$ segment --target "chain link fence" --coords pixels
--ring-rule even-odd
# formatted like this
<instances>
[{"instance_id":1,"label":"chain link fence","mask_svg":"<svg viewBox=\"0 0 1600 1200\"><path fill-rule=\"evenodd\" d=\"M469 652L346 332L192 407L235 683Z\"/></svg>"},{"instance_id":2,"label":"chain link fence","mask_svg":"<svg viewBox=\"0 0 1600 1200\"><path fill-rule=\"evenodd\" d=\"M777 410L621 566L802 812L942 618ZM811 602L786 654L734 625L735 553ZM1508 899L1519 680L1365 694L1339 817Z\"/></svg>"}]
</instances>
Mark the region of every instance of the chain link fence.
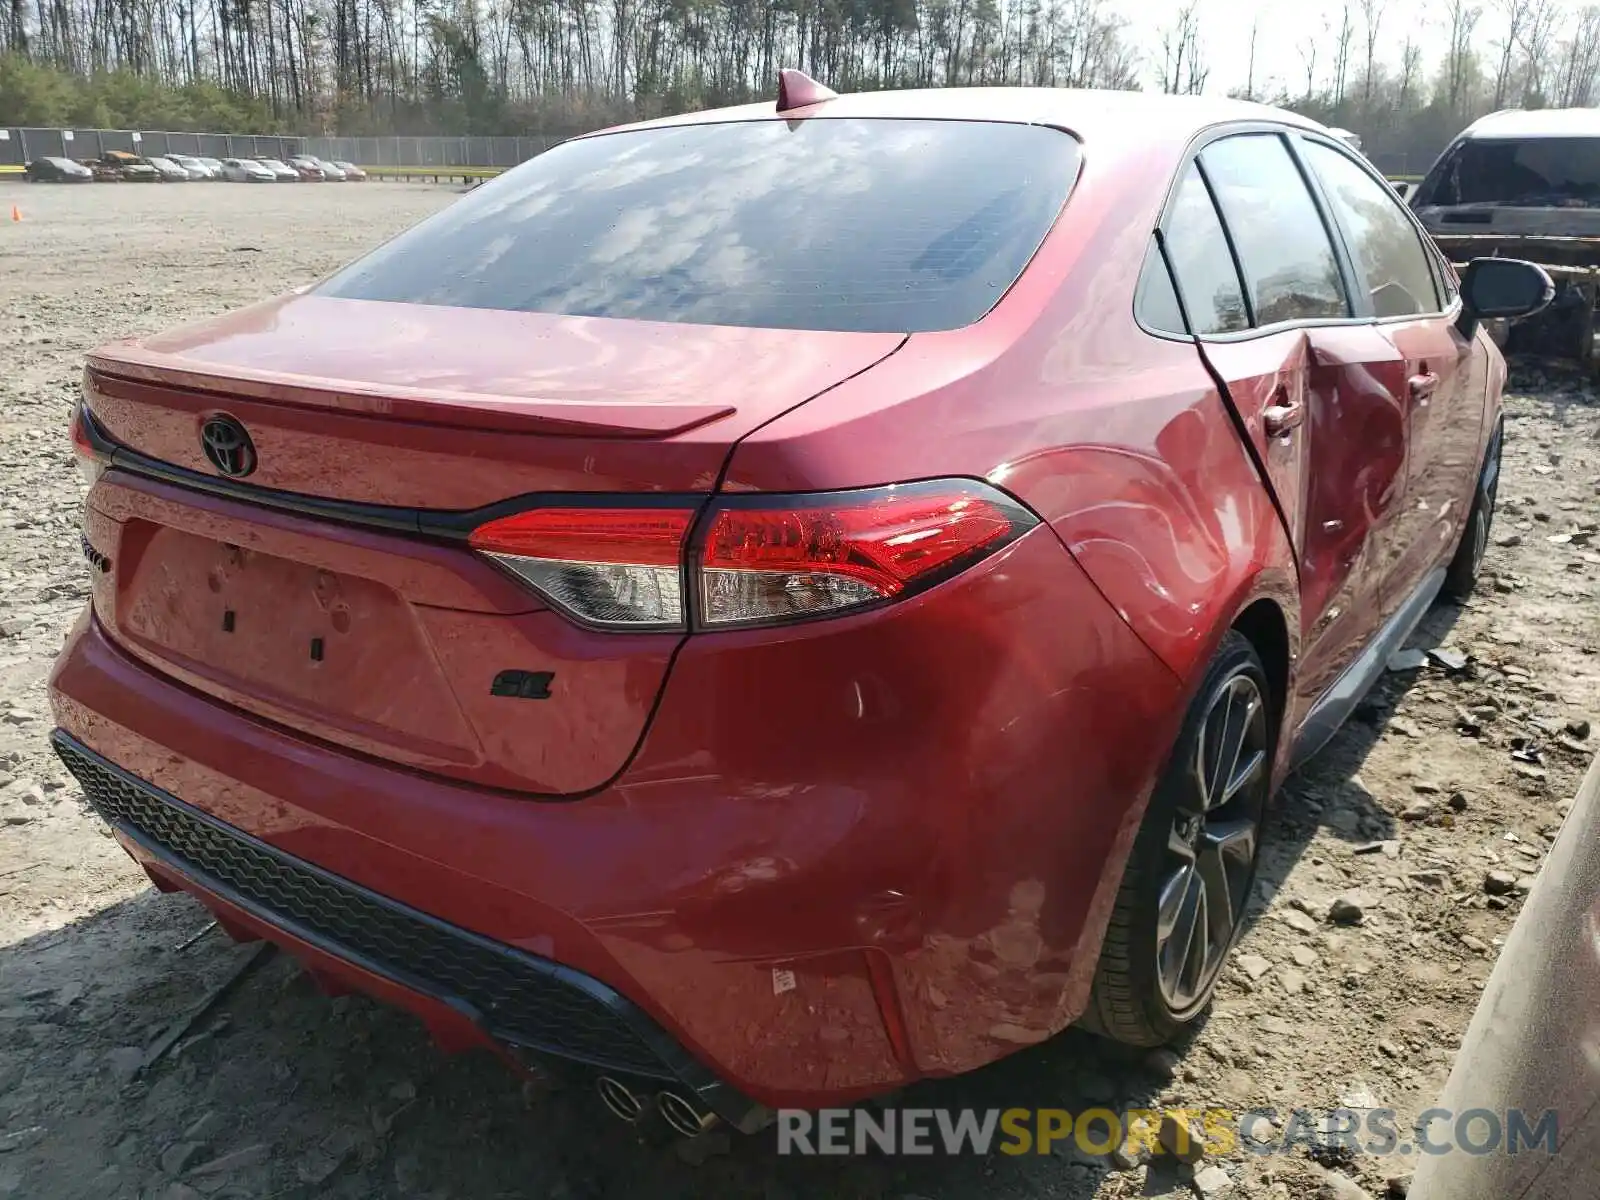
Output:
<instances>
[{"instance_id":1,"label":"chain link fence","mask_svg":"<svg viewBox=\"0 0 1600 1200\"><path fill-rule=\"evenodd\" d=\"M21 128L0 128L0 166L21 166L41 157L62 157L79 160L101 158L109 151L123 151L149 157L173 153L220 158L267 156L276 158L305 152L305 137L92 129Z\"/></svg>"},{"instance_id":2,"label":"chain link fence","mask_svg":"<svg viewBox=\"0 0 1600 1200\"><path fill-rule=\"evenodd\" d=\"M428 167L510 168L545 151L561 139L536 137L324 137L245 135L97 129L12 128L0 128L0 166L19 167L44 156L94 160L113 150L151 156L173 153L218 158L276 157L305 154L367 166L399 168Z\"/></svg>"},{"instance_id":3,"label":"chain link fence","mask_svg":"<svg viewBox=\"0 0 1600 1200\"><path fill-rule=\"evenodd\" d=\"M305 139L305 152L330 161L349 161L361 166L394 167L455 167L510 168L541 153L557 143L561 139L529 137L389 137L310 137Z\"/></svg>"}]
</instances>

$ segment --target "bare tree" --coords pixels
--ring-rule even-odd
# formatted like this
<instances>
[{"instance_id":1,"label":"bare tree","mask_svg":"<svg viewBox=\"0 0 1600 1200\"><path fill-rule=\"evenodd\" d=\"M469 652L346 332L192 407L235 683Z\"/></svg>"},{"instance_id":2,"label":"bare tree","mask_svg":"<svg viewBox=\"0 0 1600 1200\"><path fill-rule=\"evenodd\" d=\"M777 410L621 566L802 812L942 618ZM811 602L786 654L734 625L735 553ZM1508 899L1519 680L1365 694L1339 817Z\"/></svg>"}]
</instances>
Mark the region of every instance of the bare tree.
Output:
<instances>
[{"instance_id":1,"label":"bare tree","mask_svg":"<svg viewBox=\"0 0 1600 1200\"><path fill-rule=\"evenodd\" d=\"M1417 93L1417 87L1422 68L1422 50L1413 36L1408 35L1402 48L1400 70L1397 86L1397 106L1400 112L1408 112L1413 108Z\"/></svg>"},{"instance_id":2,"label":"bare tree","mask_svg":"<svg viewBox=\"0 0 1600 1200\"><path fill-rule=\"evenodd\" d=\"M1562 45L1559 60L1558 103L1564 107L1589 107L1594 101L1596 76L1600 73L1600 7L1590 6L1578 13L1568 37Z\"/></svg>"},{"instance_id":3,"label":"bare tree","mask_svg":"<svg viewBox=\"0 0 1600 1200\"><path fill-rule=\"evenodd\" d=\"M1522 107L1538 107L1547 103L1546 78L1552 64L1553 44L1563 20L1563 16L1557 0L1531 0L1519 44L1522 51Z\"/></svg>"},{"instance_id":4,"label":"bare tree","mask_svg":"<svg viewBox=\"0 0 1600 1200\"><path fill-rule=\"evenodd\" d=\"M1191 0L1177 12L1173 24L1161 31L1160 40L1162 52L1162 90L1169 94L1198 94L1203 91L1210 71L1205 67L1199 37L1199 0Z\"/></svg>"},{"instance_id":5,"label":"bare tree","mask_svg":"<svg viewBox=\"0 0 1600 1200\"><path fill-rule=\"evenodd\" d=\"M1368 113L1372 111L1374 92L1377 81L1377 49L1382 23L1387 7L1388 0L1358 0L1364 25L1365 37L1365 53L1363 95L1363 111Z\"/></svg>"},{"instance_id":6,"label":"bare tree","mask_svg":"<svg viewBox=\"0 0 1600 1200\"><path fill-rule=\"evenodd\" d=\"M1309 104L1317 97L1317 68L1321 47L1328 34L1327 21L1324 19L1320 30L1312 33L1299 43L1297 48L1305 73L1304 101Z\"/></svg>"},{"instance_id":7,"label":"bare tree","mask_svg":"<svg viewBox=\"0 0 1600 1200\"><path fill-rule=\"evenodd\" d=\"M1342 103L1346 95L1351 46L1354 38L1354 24L1351 4L1347 2L1342 8L1341 23L1335 46L1335 66L1333 95L1335 103Z\"/></svg>"},{"instance_id":8,"label":"bare tree","mask_svg":"<svg viewBox=\"0 0 1600 1200\"><path fill-rule=\"evenodd\" d=\"M1473 47L1474 36L1483 12L1481 5L1471 3L1467 0L1446 0L1445 22L1448 33L1448 45L1444 76L1447 109L1451 115L1459 118L1464 110L1468 90L1477 69L1476 57Z\"/></svg>"},{"instance_id":9,"label":"bare tree","mask_svg":"<svg viewBox=\"0 0 1600 1200\"><path fill-rule=\"evenodd\" d=\"M1244 98L1252 101L1256 99L1255 90L1255 80L1256 58L1259 28L1259 15L1251 24L1249 39L1247 77L1244 94Z\"/></svg>"},{"instance_id":10,"label":"bare tree","mask_svg":"<svg viewBox=\"0 0 1600 1200\"><path fill-rule=\"evenodd\" d=\"M1499 56L1494 89L1494 108L1499 109L1504 107L1509 93L1514 62L1532 9L1537 0L1496 0L1496 6L1506 22L1503 38L1498 44Z\"/></svg>"}]
</instances>

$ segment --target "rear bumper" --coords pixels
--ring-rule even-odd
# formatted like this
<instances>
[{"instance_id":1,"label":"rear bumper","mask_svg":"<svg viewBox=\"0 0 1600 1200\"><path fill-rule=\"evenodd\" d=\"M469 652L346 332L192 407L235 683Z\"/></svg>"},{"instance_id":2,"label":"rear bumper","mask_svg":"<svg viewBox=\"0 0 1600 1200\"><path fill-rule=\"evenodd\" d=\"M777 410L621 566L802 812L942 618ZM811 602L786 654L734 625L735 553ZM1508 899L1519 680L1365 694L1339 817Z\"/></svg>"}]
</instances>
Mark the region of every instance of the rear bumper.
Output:
<instances>
[{"instance_id":1,"label":"rear bumper","mask_svg":"<svg viewBox=\"0 0 1600 1200\"><path fill-rule=\"evenodd\" d=\"M575 801L540 801L410 771L293 733L191 690L124 653L87 613L68 641L50 682L61 744L91 794L132 795L138 812L96 799L131 851L159 880L236 909L294 952L344 963L357 985L418 1011L447 1045L464 1037L541 1049L620 1070L683 1081L725 1117L747 1105L823 1107L979 1066L1060 1031L1081 1013L1126 855L1180 715L1180 685L1104 602L1046 527L964 574L891 609L804 626L687 639L639 752L614 785ZM551 1024L557 1008L601 1043ZM372 939L398 920L407 934Z\"/></svg>"},{"instance_id":2,"label":"rear bumper","mask_svg":"<svg viewBox=\"0 0 1600 1200\"><path fill-rule=\"evenodd\" d=\"M299 956L319 975L416 1008L446 1045L476 1042L548 1054L626 1076L683 1086L731 1125L753 1131L765 1116L763 1110L718 1080L636 1006L612 989L580 972L475 935L282 853L123 770L59 730L51 742L98 814L113 828L122 844L164 890L180 889L194 894L226 920L231 933L272 939Z\"/></svg>"}]
</instances>

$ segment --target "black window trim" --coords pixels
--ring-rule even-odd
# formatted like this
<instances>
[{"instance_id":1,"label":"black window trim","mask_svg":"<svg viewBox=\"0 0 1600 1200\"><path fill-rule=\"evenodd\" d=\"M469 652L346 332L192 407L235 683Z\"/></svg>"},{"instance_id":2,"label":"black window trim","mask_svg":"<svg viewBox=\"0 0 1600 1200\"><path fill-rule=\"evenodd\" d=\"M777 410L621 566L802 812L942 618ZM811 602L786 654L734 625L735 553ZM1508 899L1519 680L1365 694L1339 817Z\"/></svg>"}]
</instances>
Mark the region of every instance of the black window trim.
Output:
<instances>
[{"instance_id":1,"label":"black window trim","mask_svg":"<svg viewBox=\"0 0 1600 1200\"><path fill-rule=\"evenodd\" d=\"M1297 142L1316 144L1337 153L1355 165L1386 192L1408 221L1429 263L1435 291L1434 306L1421 312L1390 317L1369 316L1370 323L1382 325L1427 319L1452 319L1459 315L1459 296L1456 288L1451 288L1451 301L1447 306L1441 289L1446 277L1441 277L1439 252L1436 244L1410 208L1367 160L1352 153L1347 146L1336 139L1319 135L1312 131L1303 131L1291 141L1297 158L1301 158ZM1348 234L1332 205L1328 203L1327 210L1348 256ZM1302 161L1302 170L1313 183L1314 192L1326 203L1320 179L1307 161ZM1351 271L1365 283L1365 274L1357 267L1353 256L1349 256ZM1371 311L1370 289L1361 288L1363 307Z\"/></svg>"},{"instance_id":2,"label":"black window trim","mask_svg":"<svg viewBox=\"0 0 1600 1200\"><path fill-rule=\"evenodd\" d=\"M1243 121L1212 126L1198 133L1186 148L1170 178L1152 233L1149 252L1157 253L1166 268L1186 324L1186 332L1162 330L1149 325L1135 303L1134 320L1145 334L1167 341L1234 343L1270 336L1289 330L1362 325L1385 325L1417 320L1455 318L1461 305L1458 289L1452 288L1452 303L1442 311L1379 319L1373 312L1369 295L1355 286L1358 276L1341 228L1333 223L1320 183L1300 155L1298 141L1303 139L1326 144L1351 157L1348 147L1316 130L1272 121ZM1190 164L1206 179L1198 157L1207 146L1230 137L1252 134L1276 134L1284 143L1310 193L1334 252L1352 316L1337 318L1305 318L1229 333L1194 334L1189 310L1165 245L1165 230ZM1424 248L1438 258L1438 251L1413 211L1401 201L1414 229L1423 239ZM1233 240L1226 216L1211 196L1232 254ZM1392 191L1390 185L1369 165L1355 159L1363 169ZM1248 291L1236 252L1233 257L1243 290ZM1254 298L1246 295L1246 306L1254 319Z\"/></svg>"}]
</instances>

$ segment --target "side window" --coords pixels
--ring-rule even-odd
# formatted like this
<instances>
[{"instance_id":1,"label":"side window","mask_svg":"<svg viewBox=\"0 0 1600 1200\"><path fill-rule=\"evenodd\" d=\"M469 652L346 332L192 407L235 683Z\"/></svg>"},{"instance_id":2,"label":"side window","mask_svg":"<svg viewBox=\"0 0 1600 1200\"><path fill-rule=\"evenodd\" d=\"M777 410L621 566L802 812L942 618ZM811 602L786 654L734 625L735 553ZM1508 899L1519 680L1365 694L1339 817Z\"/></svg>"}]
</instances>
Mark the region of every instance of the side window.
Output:
<instances>
[{"instance_id":1,"label":"side window","mask_svg":"<svg viewBox=\"0 0 1600 1200\"><path fill-rule=\"evenodd\" d=\"M1161 254L1159 246L1152 237L1137 285L1135 307L1138 319L1148 330L1176 334L1187 334L1187 330L1170 274Z\"/></svg>"},{"instance_id":2,"label":"side window","mask_svg":"<svg viewBox=\"0 0 1600 1200\"><path fill-rule=\"evenodd\" d=\"M1240 280L1218 214L1199 172L1191 163L1183 177L1164 226L1165 244L1194 334L1202 335L1246 331L1252 323ZM1162 268L1158 250L1152 249L1146 268ZM1173 332L1181 331L1181 322Z\"/></svg>"},{"instance_id":3,"label":"side window","mask_svg":"<svg viewBox=\"0 0 1600 1200\"><path fill-rule=\"evenodd\" d=\"M1258 327L1282 322L1349 317L1351 312L1328 232L1296 163L1278 134L1239 135L1209 145L1199 157L1235 243L1251 294Z\"/></svg>"},{"instance_id":4,"label":"side window","mask_svg":"<svg viewBox=\"0 0 1600 1200\"><path fill-rule=\"evenodd\" d=\"M1321 180L1327 197L1347 237L1351 254L1369 292L1376 317L1382 318L1439 312L1440 306L1428 253L1415 228L1393 197L1359 165L1340 152L1322 143L1303 142L1305 161Z\"/></svg>"}]
</instances>

